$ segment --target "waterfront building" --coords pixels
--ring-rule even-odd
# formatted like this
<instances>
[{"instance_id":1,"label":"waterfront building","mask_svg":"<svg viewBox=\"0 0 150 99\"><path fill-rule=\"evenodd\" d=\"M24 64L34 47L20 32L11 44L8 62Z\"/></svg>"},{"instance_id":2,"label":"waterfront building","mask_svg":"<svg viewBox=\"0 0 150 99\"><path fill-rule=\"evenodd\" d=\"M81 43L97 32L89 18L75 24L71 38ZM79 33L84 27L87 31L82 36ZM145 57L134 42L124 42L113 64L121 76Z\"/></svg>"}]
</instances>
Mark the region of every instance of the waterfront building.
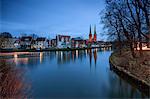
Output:
<instances>
[{"instance_id":1,"label":"waterfront building","mask_svg":"<svg viewBox=\"0 0 150 99\"><path fill-rule=\"evenodd\" d=\"M51 39L50 42L50 46L53 47L57 47L57 40L55 39Z\"/></svg>"},{"instance_id":2,"label":"waterfront building","mask_svg":"<svg viewBox=\"0 0 150 99\"><path fill-rule=\"evenodd\" d=\"M38 37L36 40L32 40L32 44L31 48L36 49L43 49L48 48L48 44L49 44L46 38L44 37Z\"/></svg>"},{"instance_id":3,"label":"waterfront building","mask_svg":"<svg viewBox=\"0 0 150 99\"><path fill-rule=\"evenodd\" d=\"M96 24L94 28L94 33L93 42L96 43L97 41L97 37L96 28Z\"/></svg>"},{"instance_id":4,"label":"waterfront building","mask_svg":"<svg viewBox=\"0 0 150 99\"><path fill-rule=\"evenodd\" d=\"M90 27L89 38L89 43L92 43L92 37L91 26Z\"/></svg>"},{"instance_id":5,"label":"waterfront building","mask_svg":"<svg viewBox=\"0 0 150 99\"><path fill-rule=\"evenodd\" d=\"M60 48L70 48L71 46L71 37L67 35L57 35L56 37L57 47Z\"/></svg>"},{"instance_id":6,"label":"waterfront building","mask_svg":"<svg viewBox=\"0 0 150 99\"><path fill-rule=\"evenodd\" d=\"M31 49L32 37L30 36L25 36L21 37L20 41L20 45L22 49Z\"/></svg>"},{"instance_id":7,"label":"waterfront building","mask_svg":"<svg viewBox=\"0 0 150 99\"><path fill-rule=\"evenodd\" d=\"M7 32L4 32L0 34L0 48L3 49L11 49L15 48L14 43L16 40L16 38L13 38L11 34Z\"/></svg>"},{"instance_id":8,"label":"waterfront building","mask_svg":"<svg viewBox=\"0 0 150 99\"><path fill-rule=\"evenodd\" d=\"M86 47L86 40L85 40L80 37L75 37L77 38L72 38L71 41L71 47L74 48L82 48Z\"/></svg>"},{"instance_id":9,"label":"waterfront building","mask_svg":"<svg viewBox=\"0 0 150 99\"><path fill-rule=\"evenodd\" d=\"M14 44L14 48L18 49L21 48L20 42L21 42L19 38L15 40Z\"/></svg>"},{"instance_id":10,"label":"waterfront building","mask_svg":"<svg viewBox=\"0 0 150 99\"><path fill-rule=\"evenodd\" d=\"M97 37L96 28L96 24L94 27L94 35L92 37L91 25L90 28L89 35L88 44L86 44L90 47L91 46L95 47L93 46L97 46Z\"/></svg>"},{"instance_id":11,"label":"waterfront building","mask_svg":"<svg viewBox=\"0 0 150 99\"><path fill-rule=\"evenodd\" d=\"M47 39L47 48L51 48L51 40Z\"/></svg>"}]
</instances>

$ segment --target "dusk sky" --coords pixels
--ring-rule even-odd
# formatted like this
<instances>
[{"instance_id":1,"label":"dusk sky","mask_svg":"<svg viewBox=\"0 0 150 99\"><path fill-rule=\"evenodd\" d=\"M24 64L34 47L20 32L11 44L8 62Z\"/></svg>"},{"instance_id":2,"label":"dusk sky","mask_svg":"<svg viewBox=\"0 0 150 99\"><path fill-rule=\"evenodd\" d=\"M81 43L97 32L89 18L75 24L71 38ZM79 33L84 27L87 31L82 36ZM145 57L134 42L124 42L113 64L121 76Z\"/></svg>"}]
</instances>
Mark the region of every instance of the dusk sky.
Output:
<instances>
[{"instance_id":1,"label":"dusk sky","mask_svg":"<svg viewBox=\"0 0 150 99\"><path fill-rule=\"evenodd\" d=\"M1 9L0 18L0 32L9 32L13 34L15 36L20 36L20 34L24 33L29 34L34 33L40 36L45 36L51 38L58 34L70 35L76 37L80 36L86 38L88 38L90 23L92 27L92 33L93 31L95 23L97 27L97 31L98 39L102 39L101 35L99 34L103 32L102 27L100 23L100 16L99 14L104 7L105 7L104 2L104 0L0 0L0 11Z\"/></svg>"}]
</instances>

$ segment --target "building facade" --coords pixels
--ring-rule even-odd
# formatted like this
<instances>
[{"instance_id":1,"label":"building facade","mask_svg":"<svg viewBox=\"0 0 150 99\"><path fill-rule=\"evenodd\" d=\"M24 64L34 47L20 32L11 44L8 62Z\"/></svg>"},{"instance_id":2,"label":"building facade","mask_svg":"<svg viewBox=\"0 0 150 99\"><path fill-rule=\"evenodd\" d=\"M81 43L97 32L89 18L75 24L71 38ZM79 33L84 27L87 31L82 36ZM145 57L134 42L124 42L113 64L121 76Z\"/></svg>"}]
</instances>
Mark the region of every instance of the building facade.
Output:
<instances>
[{"instance_id":1,"label":"building facade","mask_svg":"<svg viewBox=\"0 0 150 99\"><path fill-rule=\"evenodd\" d=\"M12 37L12 35L11 34L7 32L4 32L0 34L0 48L3 49L14 49L15 48L14 44L17 39L17 38Z\"/></svg>"},{"instance_id":2,"label":"building facade","mask_svg":"<svg viewBox=\"0 0 150 99\"><path fill-rule=\"evenodd\" d=\"M85 40L80 37L76 37L78 38L72 38L71 41L71 47L74 48L82 48L87 47L86 44L86 40Z\"/></svg>"},{"instance_id":3,"label":"building facade","mask_svg":"<svg viewBox=\"0 0 150 99\"><path fill-rule=\"evenodd\" d=\"M31 49L32 39L32 37L30 36L24 36L22 37L21 37L20 41L20 45L22 49Z\"/></svg>"},{"instance_id":4,"label":"building facade","mask_svg":"<svg viewBox=\"0 0 150 99\"><path fill-rule=\"evenodd\" d=\"M55 39L51 39L50 41L50 45L53 49L53 47L57 47L57 40Z\"/></svg>"},{"instance_id":5,"label":"building facade","mask_svg":"<svg viewBox=\"0 0 150 99\"><path fill-rule=\"evenodd\" d=\"M34 49L43 49L48 48L49 44L48 46L49 43L48 40L44 37L40 37L35 40L32 40L32 44L31 48Z\"/></svg>"},{"instance_id":6,"label":"building facade","mask_svg":"<svg viewBox=\"0 0 150 99\"><path fill-rule=\"evenodd\" d=\"M90 25L89 38L87 43L88 47L97 47L97 37L96 28L96 24L94 27L94 35L92 35L91 27Z\"/></svg>"},{"instance_id":7,"label":"building facade","mask_svg":"<svg viewBox=\"0 0 150 99\"><path fill-rule=\"evenodd\" d=\"M71 37L67 35L57 35L56 37L57 47L60 48L70 48L71 47L71 43L70 40L71 42Z\"/></svg>"}]
</instances>

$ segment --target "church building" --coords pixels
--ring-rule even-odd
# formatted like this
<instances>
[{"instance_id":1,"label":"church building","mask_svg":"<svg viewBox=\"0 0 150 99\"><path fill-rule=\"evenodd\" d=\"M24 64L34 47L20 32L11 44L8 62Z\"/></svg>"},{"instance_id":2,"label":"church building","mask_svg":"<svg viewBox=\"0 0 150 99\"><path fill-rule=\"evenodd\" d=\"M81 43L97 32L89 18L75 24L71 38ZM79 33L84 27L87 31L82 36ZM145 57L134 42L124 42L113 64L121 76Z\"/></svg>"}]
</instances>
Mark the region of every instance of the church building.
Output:
<instances>
[{"instance_id":1,"label":"church building","mask_svg":"<svg viewBox=\"0 0 150 99\"><path fill-rule=\"evenodd\" d=\"M97 38L96 29L96 24L94 27L94 35L92 36L91 26L90 25L89 37L89 41L88 42L92 44L97 42Z\"/></svg>"}]
</instances>

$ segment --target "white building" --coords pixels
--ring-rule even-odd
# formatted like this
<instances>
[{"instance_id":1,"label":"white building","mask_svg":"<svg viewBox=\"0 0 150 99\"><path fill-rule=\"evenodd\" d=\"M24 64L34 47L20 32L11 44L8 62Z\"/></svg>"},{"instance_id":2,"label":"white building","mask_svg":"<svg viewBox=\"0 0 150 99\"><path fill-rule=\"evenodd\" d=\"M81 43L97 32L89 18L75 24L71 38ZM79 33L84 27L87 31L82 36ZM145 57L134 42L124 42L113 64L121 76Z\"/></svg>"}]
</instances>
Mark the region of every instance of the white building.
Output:
<instances>
[{"instance_id":1,"label":"white building","mask_svg":"<svg viewBox=\"0 0 150 99\"><path fill-rule=\"evenodd\" d=\"M70 48L71 46L71 37L66 35L57 35L56 37L57 47L60 48Z\"/></svg>"},{"instance_id":2,"label":"white building","mask_svg":"<svg viewBox=\"0 0 150 99\"><path fill-rule=\"evenodd\" d=\"M21 43L20 39L16 39L14 43L14 48L17 49L21 48L20 41Z\"/></svg>"},{"instance_id":3,"label":"white building","mask_svg":"<svg viewBox=\"0 0 150 99\"><path fill-rule=\"evenodd\" d=\"M77 38L72 38L71 41L71 47L74 48L82 48L87 47L86 44L86 40L85 40L80 37L75 37Z\"/></svg>"},{"instance_id":4,"label":"white building","mask_svg":"<svg viewBox=\"0 0 150 99\"><path fill-rule=\"evenodd\" d=\"M36 39L37 40L32 41L32 45L31 48L40 49L44 49L49 47L49 40L47 40L47 39L43 37L40 37Z\"/></svg>"},{"instance_id":5,"label":"white building","mask_svg":"<svg viewBox=\"0 0 150 99\"><path fill-rule=\"evenodd\" d=\"M30 36L23 36L25 37L21 37L20 42L20 44L21 48L26 49L30 49L31 47L32 37Z\"/></svg>"}]
</instances>

